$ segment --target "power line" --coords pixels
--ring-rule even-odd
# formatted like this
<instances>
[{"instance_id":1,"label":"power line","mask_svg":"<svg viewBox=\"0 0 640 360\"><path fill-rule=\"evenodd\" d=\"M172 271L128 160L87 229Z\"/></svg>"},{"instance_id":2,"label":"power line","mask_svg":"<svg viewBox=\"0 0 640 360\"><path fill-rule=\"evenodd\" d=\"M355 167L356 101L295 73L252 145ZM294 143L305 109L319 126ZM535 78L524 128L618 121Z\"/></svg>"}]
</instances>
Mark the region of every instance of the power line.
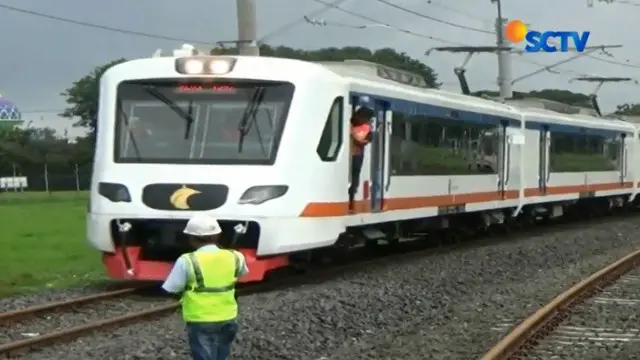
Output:
<instances>
[{"instance_id":1,"label":"power line","mask_svg":"<svg viewBox=\"0 0 640 360\"><path fill-rule=\"evenodd\" d=\"M461 46L469 46L465 44L427 35L428 34L419 33L395 27L371 17L366 16L340 7L341 6L333 5L334 9L361 19L410 35L421 38L437 41L448 45ZM329 26L347 27L357 29L365 29L369 27L365 26L349 26L351 25L322 21L321 24L326 26L331 25ZM549 65L537 63L528 59L516 58L514 59L518 61L531 64L545 68L549 66ZM548 71L552 73L563 73L577 75L587 75L570 70L558 69L555 71ZM311 0L322 4L329 5L329 3L327 3L322 0Z\"/></svg>"},{"instance_id":2,"label":"power line","mask_svg":"<svg viewBox=\"0 0 640 360\"><path fill-rule=\"evenodd\" d=\"M427 15L414 10L409 9L402 6L391 3L386 0L375 0L397 9L414 15L423 18L449 25L455 27L472 31L477 32L495 35L496 33L492 31L470 27L436 18L432 16ZM590 54L585 55L585 56L594 60L615 65L631 68L640 68L640 65L632 64L631 65L629 60L624 60L627 62L623 62L612 60L606 59ZM448 10L455 11L462 14L464 14L452 8ZM606 55L613 57L612 53Z\"/></svg>"},{"instance_id":3,"label":"power line","mask_svg":"<svg viewBox=\"0 0 640 360\"><path fill-rule=\"evenodd\" d=\"M386 0L375 0L386 5L405 12L410 13L416 16L433 21L444 24L454 27L463 29L477 32L482 33L494 35L495 33L492 31L471 27L451 22L444 20L431 16L406 8L392 3Z\"/></svg>"},{"instance_id":4,"label":"power line","mask_svg":"<svg viewBox=\"0 0 640 360\"><path fill-rule=\"evenodd\" d=\"M57 16L11 6L4 4L0 4L0 9L26 14L34 16L82 26L130 35L149 38L165 40L171 41L193 43L197 44L216 45L213 43L199 40L179 38L163 35L118 28L92 23Z\"/></svg>"},{"instance_id":5,"label":"power line","mask_svg":"<svg viewBox=\"0 0 640 360\"><path fill-rule=\"evenodd\" d=\"M373 18L342 8L337 5L332 5L322 0L311 0L323 4L326 6L330 6L334 9L361 19L410 35L426 39L437 41L445 44L457 46L469 46L465 44L448 40L441 38L396 27ZM621 66L636 68L640 68L640 66L638 66L601 58L588 54L585 56L593 59L599 61ZM587 76L590 74L587 74L566 69L557 68L554 70L547 70L548 72L556 74L568 74L580 76ZM549 65L527 59L515 58L514 60L538 66L542 68L547 68ZM368 28L365 26L352 26L345 24L326 22L324 22L325 25L329 25L359 29L363 29ZM388 2L385 0L376 0L384 3ZM495 34L495 32L488 31L492 34ZM452 7L451 11L456 11ZM398 5L392 4L394 7Z\"/></svg>"},{"instance_id":6,"label":"power line","mask_svg":"<svg viewBox=\"0 0 640 360\"><path fill-rule=\"evenodd\" d=\"M0 4L0 9L11 11L62 22L114 32L130 35L156 39L201 44L217 46L217 44L207 41L179 38L158 34L118 28L61 17L16 7L4 4ZM290 30L294 27L305 22L304 17L302 17L293 21L278 27L262 37L258 42L262 42L270 38L274 37ZM308 14L305 16L317 16L331 9L333 4L337 5L345 2L349 0L338 0L333 3L327 5L322 8Z\"/></svg>"},{"instance_id":7,"label":"power line","mask_svg":"<svg viewBox=\"0 0 640 360\"><path fill-rule=\"evenodd\" d=\"M350 0L336 0L335 2L329 3L325 5L321 8L315 11L309 13L305 15L290 22L286 23L271 31L265 35L260 38L259 41L261 43L269 39L289 31L295 27L306 22L305 18L315 17L320 15L331 9L335 6L338 6Z\"/></svg>"},{"instance_id":8,"label":"power line","mask_svg":"<svg viewBox=\"0 0 640 360\"><path fill-rule=\"evenodd\" d=\"M57 21L108 31L129 35L163 40L216 46L217 44L208 41L180 38L159 34L138 31L114 27L66 18L16 7L4 4L0 4L0 9L16 12ZM341 0L330 3L320 0L311 0L326 6L316 12L321 13L331 9L335 9L359 18L369 21L374 22L403 33L452 45L465 45L454 42L433 36L422 34L405 29L395 27L355 12L350 11L339 7ZM279 28L264 36L261 41L268 37L272 37L279 33L290 30L305 19L299 19L292 23L286 24ZM638 65L626 63L600 58L593 55L585 55L594 60L630 68L640 68ZM418 16L460 28L470 28L463 25L452 23L419 13L415 11L404 8L403 9ZM376 0L397 8L403 8L384 0ZM485 33L494 33L489 31L475 28L468 29ZM312 12L310 16L315 16Z\"/></svg>"},{"instance_id":9,"label":"power line","mask_svg":"<svg viewBox=\"0 0 640 360\"><path fill-rule=\"evenodd\" d=\"M427 4L447 10L469 18L472 19L485 23L487 22L487 20L478 16L464 12L460 10L441 3L431 0L424 0L428 3Z\"/></svg>"},{"instance_id":10,"label":"power line","mask_svg":"<svg viewBox=\"0 0 640 360\"><path fill-rule=\"evenodd\" d=\"M137 31L113 27L71 19L20 8L4 4L0 4L0 9L16 12L57 21L108 31L130 35L163 40L201 44L211 45L215 46L215 43L198 40L173 37L164 35ZM337 0L331 3L326 2L322 0L311 0L325 6L307 15L308 16L316 16L329 10L334 9L358 18L375 23L408 35L440 42L449 45L467 45L464 44L429 35L416 32L406 29L393 26L370 17L342 8L339 5L348 0ZM272 37L280 33L285 32L305 21L304 17L286 24L272 31L261 39L262 42L265 38ZM460 28L467 28L467 27L414 12L410 9L409 12L414 13L419 16ZM595 58L595 59L613 64L636 68L637 66L605 59ZM60 110L36 110L32 111L21 112L23 113L37 113L56 112ZM516 59L521 61L530 63L539 66L548 66L523 59ZM384 0L376 0L397 8L397 5L391 4ZM488 32L482 29L481 32Z\"/></svg>"},{"instance_id":11,"label":"power line","mask_svg":"<svg viewBox=\"0 0 640 360\"><path fill-rule=\"evenodd\" d=\"M454 42L444 39L429 35L419 33L406 29L393 26L387 23L382 22L373 18L363 15L359 13L342 8L337 5L332 5L322 0L312 0L312 1L328 6L330 6L334 9L350 15L370 22L375 23L394 30L410 35L421 38L426 39L437 41L445 44L454 45L465 45L458 43Z\"/></svg>"}]
</instances>

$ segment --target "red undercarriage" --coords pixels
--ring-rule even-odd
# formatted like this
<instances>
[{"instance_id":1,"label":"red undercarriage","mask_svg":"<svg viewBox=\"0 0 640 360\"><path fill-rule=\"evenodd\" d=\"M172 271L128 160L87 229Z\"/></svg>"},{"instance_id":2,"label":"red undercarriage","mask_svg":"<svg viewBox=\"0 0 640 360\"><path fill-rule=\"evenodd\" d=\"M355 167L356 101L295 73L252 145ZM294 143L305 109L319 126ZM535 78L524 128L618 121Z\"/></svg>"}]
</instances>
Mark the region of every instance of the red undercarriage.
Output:
<instances>
[{"instance_id":1,"label":"red undercarriage","mask_svg":"<svg viewBox=\"0 0 640 360\"><path fill-rule=\"evenodd\" d=\"M149 260L139 260L141 247L127 247L126 249L133 271L132 275L128 274L123 249L117 249L116 254L108 253L103 253L103 262L110 277L114 278L130 280L141 280L164 281L168 275L174 263ZM249 271L247 275L239 279L240 283L262 281L268 271L288 266L289 261L287 256L279 256L264 258L258 258L255 249L238 249L245 257Z\"/></svg>"}]
</instances>

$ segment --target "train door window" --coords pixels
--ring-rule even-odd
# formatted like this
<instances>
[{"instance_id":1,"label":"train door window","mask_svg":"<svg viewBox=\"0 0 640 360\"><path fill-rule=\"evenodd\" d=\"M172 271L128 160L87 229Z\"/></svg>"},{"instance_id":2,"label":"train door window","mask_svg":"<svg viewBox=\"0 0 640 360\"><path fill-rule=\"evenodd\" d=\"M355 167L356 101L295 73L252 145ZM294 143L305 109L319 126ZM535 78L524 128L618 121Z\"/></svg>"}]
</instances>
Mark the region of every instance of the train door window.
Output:
<instances>
[{"instance_id":1,"label":"train door window","mask_svg":"<svg viewBox=\"0 0 640 360\"><path fill-rule=\"evenodd\" d=\"M401 174L403 166L404 166L403 161L406 155L405 155L407 144L405 135L407 126L403 114L398 112L394 112L393 115L392 131L390 137L391 170L393 174Z\"/></svg>"},{"instance_id":2,"label":"train door window","mask_svg":"<svg viewBox=\"0 0 640 360\"><path fill-rule=\"evenodd\" d=\"M336 160L343 141L343 97L339 97L334 100L327 119L316 151L321 160L325 162L331 162Z\"/></svg>"}]
</instances>

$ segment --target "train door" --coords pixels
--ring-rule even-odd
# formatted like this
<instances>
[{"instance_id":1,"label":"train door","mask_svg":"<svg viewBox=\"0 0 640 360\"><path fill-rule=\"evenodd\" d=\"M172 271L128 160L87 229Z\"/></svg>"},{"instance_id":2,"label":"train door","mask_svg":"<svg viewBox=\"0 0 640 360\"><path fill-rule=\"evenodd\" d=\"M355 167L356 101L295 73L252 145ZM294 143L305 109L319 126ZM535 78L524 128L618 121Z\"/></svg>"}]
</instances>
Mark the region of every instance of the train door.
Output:
<instances>
[{"instance_id":1,"label":"train door","mask_svg":"<svg viewBox=\"0 0 640 360\"><path fill-rule=\"evenodd\" d=\"M548 126L544 125L540 131L539 146L539 177L538 175L539 191L540 195L545 195L547 192L547 187L550 177L550 151L551 139L549 130Z\"/></svg>"},{"instance_id":2,"label":"train door","mask_svg":"<svg viewBox=\"0 0 640 360\"><path fill-rule=\"evenodd\" d=\"M620 144L618 156L618 164L620 180L621 186L626 182L628 169L627 167L628 159L628 143L626 140L627 134L621 134L620 140Z\"/></svg>"},{"instance_id":3,"label":"train door","mask_svg":"<svg viewBox=\"0 0 640 360\"><path fill-rule=\"evenodd\" d=\"M502 199L506 199L506 188L508 184L509 170L511 155L509 149L507 131L506 133L507 126L507 122L503 120L497 130L498 146L498 191Z\"/></svg>"},{"instance_id":4,"label":"train door","mask_svg":"<svg viewBox=\"0 0 640 360\"><path fill-rule=\"evenodd\" d=\"M375 116L372 120L372 133L370 170L371 178L371 208L372 212L378 212L383 210L384 202L384 192L389 189L385 185L390 179L390 170L389 145L390 127L391 123L388 103L380 101L375 101L374 106Z\"/></svg>"},{"instance_id":5,"label":"train door","mask_svg":"<svg viewBox=\"0 0 640 360\"><path fill-rule=\"evenodd\" d=\"M507 145L507 159L505 168L504 177L505 192L513 193L515 190L519 195L522 186L521 167L522 152L524 152L525 138L520 128L512 127L506 127Z\"/></svg>"}]
</instances>

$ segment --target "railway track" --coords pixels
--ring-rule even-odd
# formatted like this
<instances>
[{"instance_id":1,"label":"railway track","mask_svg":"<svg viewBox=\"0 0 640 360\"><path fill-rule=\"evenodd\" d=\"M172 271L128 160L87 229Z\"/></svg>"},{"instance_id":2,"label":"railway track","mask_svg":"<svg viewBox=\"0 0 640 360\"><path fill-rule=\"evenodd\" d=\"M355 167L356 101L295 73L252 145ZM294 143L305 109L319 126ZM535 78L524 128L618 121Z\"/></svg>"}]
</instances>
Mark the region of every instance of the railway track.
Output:
<instances>
[{"instance_id":1,"label":"railway track","mask_svg":"<svg viewBox=\"0 0 640 360\"><path fill-rule=\"evenodd\" d=\"M0 344L0 355L5 355L11 357L19 355L33 349L67 340L73 340L90 334L94 332L151 319L173 313L179 308L179 303L175 301L167 301L166 303L135 312L126 312L120 315L81 324L70 328L58 329L45 333L27 333L17 330L9 341ZM140 288L126 288L40 305L0 314L0 327L7 328L17 322L44 316L51 318L63 312L73 311L80 307L87 307L106 300L111 301L134 295ZM320 276L314 276L312 280L302 274L273 280L255 285L239 286L236 292L238 297L274 290L285 287L321 282L334 275L353 270L353 268L369 265L373 262L392 261L425 255L425 251L417 252L410 252L408 248L394 255L388 256L373 255L365 260L327 268Z\"/></svg>"},{"instance_id":2,"label":"railway track","mask_svg":"<svg viewBox=\"0 0 640 360\"><path fill-rule=\"evenodd\" d=\"M639 324L640 304L640 250L637 250L585 279L558 296L525 320L517 324L505 318L493 329L498 331L513 327L511 331L484 356L481 360L532 359L578 359L583 360L594 359L620 359L625 349L640 343L640 328Z\"/></svg>"},{"instance_id":3,"label":"railway track","mask_svg":"<svg viewBox=\"0 0 640 360\"><path fill-rule=\"evenodd\" d=\"M96 329L109 325L109 319L86 323L83 318L91 306L108 303L115 304L128 298L133 298L150 287L130 287L115 290L111 290L83 296L43 304L6 312L0 314L0 327L3 331L0 335L0 354L13 355L36 345L44 345L67 338L75 338ZM72 328L59 329L56 320L59 316L80 317L74 321L78 325ZM125 319L117 319L120 323Z\"/></svg>"},{"instance_id":4,"label":"railway track","mask_svg":"<svg viewBox=\"0 0 640 360\"><path fill-rule=\"evenodd\" d=\"M510 232L514 229L500 229L495 233L484 234L483 239L474 238L479 241L467 242L463 241L471 238L467 235L453 234L443 234L448 242L455 238L456 244L443 247L434 247L434 244L422 241L409 242L392 248L393 252L389 254L389 250L379 253L362 250L358 259L350 258L347 263L339 263L318 270L312 276L301 274L276 278L260 284L239 287L236 292L239 297L278 289L324 282L342 274L352 273L360 268L365 269L371 266L382 266L399 262L475 246L486 246L492 243L505 241L531 233L540 233L561 231L584 226L583 221L564 223L553 223L540 227L536 226L523 229L519 227L517 232ZM71 341L95 332L152 319L173 313L179 308L179 302L167 300L160 304L150 306L148 301L140 302L144 308L139 311L124 311L114 316L102 317L94 321L85 321L75 326L61 329L54 328L50 331L25 335L19 332L8 340L0 344L0 355L16 356L33 349L65 341ZM0 327L7 328L10 324L44 316L51 318L62 312L76 311L80 307L89 307L101 301L118 301L135 295L139 288L127 288L27 308L0 314ZM598 222L617 221L621 217L638 216L638 212L628 212L619 216L600 218Z\"/></svg>"}]
</instances>

